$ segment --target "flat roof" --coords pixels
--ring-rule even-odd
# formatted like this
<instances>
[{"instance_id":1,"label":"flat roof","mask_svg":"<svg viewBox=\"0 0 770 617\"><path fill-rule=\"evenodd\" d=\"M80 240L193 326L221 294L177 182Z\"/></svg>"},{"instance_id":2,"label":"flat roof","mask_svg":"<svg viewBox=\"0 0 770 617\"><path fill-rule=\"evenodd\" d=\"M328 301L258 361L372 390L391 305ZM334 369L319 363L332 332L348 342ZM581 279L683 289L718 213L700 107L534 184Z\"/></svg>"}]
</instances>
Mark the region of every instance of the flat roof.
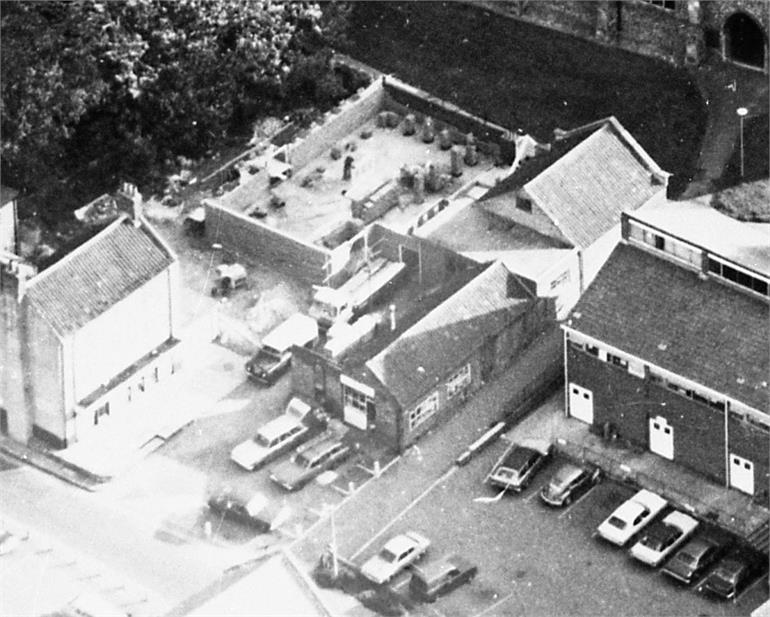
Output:
<instances>
[{"instance_id":1,"label":"flat roof","mask_svg":"<svg viewBox=\"0 0 770 617\"><path fill-rule=\"evenodd\" d=\"M325 152L300 169L295 169L290 177L272 188L265 168L266 160L255 160L254 165L262 168L233 191L211 201L231 209L248 214L260 209L265 215L258 219L264 224L311 243L319 243L322 238L352 218L351 201L369 196L389 182L398 180L403 166L411 167L432 162L443 172L449 173L450 151L439 148L438 139L429 144L424 143L418 134L404 137L400 128L377 128L374 118L369 118L351 130L345 138L329 144ZM403 186L399 193L399 204L376 220L397 231L405 232L419 214L437 199L449 196L478 176L494 167L494 161L489 157L480 154L478 164L472 167L464 166L462 175L452 179L443 191L432 193L426 191L424 203L415 203L413 190ZM343 180L344 160L349 156L354 157L351 180ZM336 161L329 154L333 146L338 146L343 153ZM273 194L284 204L278 208L270 207ZM364 130L371 132L371 137L365 139L360 136Z\"/></svg>"},{"instance_id":2,"label":"flat roof","mask_svg":"<svg viewBox=\"0 0 770 617\"><path fill-rule=\"evenodd\" d=\"M633 218L687 242L691 243L765 275L770 277L770 224L752 224L739 221L716 210L709 205L712 196L707 196L687 201L669 201L662 196L650 200L645 206L629 214Z\"/></svg>"}]
</instances>

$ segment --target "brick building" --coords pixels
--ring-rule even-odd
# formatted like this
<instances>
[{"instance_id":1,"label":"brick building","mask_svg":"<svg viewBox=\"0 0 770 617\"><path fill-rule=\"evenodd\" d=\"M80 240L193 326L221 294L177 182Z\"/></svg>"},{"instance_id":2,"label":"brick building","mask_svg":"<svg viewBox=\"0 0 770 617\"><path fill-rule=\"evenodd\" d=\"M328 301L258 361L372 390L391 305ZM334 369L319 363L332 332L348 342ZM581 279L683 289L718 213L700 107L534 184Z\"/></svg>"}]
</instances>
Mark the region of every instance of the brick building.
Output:
<instances>
[{"instance_id":1,"label":"brick building","mask_svg":"<svg viewBox=\"0 0 770 617\"><path fill-rule=\"evenodd\" d=\"M502 2L482 0L473 3L537 24L646 55L658 57L677 64L700 64L711 50L726 60L763 71L768 71L768 32L770 28L770 9L764 0L625 0L619 1L597 0L538 0L534 1L506 0Z\"/></svg>"},{"instance_id":2,"label":"brick building","mask_svg":"<svg viewBox=\"0 0 770 617\"><path fill-rule=\"evenodd\" d=\"M509 255L504 261L511 271L538 280L538 295L554 296L559 317L563 318L594 278L620 238L620 219L622 211L635 211L654 197L665 195L669 174L661 169L613 116L567 131L558 130L552 143L535 147L531 158L525 160L507 177L486 193L474 207L484 212L487 228L496 229L511 240ZM530 249L537 262L544 263L555 253L557 265L545 270L544 275L530 274L532 258L521 254L523 249ZM440 232L431 236L459 250L466 246L468 234L464 232L457 245ZM474 255L481 256L491 248L487 232L480 237ZM524 243L513 239L524 230L530 235Z\"/></svg>"},{"instance_id":3,"label":"brick building","mask_svg":"<svg viewBox=\"0 0 770 617\"><path fill-rule=\"evenodd\" d=\"M701 205L685 203L662 203L659 207L624 215L623 238L564 326L567 415L608 431L699 472L717 482L754 496L758 502L767 505L770 467L769 310L770 251L765 235Z\"/></svg>"},{"instance_id":4,"label":"brick building","mask_svg":"<svg viewBox=\"0 0 770 617\"><path fill-rule=\"evenodd\" d=\"M527 282L515 277L500 263L483 266L415 236L406 236L378 227L393 251L415 251L423 265L411 264L411 279L381 307L381 319L375 331L345 353L335 356L323 351L295 348L292 372L292 391L309 400L316 400L332 414L361 430L372 431L385 443L401 451L439 423L460 403L511 363L516 357L554 318L552 302L534 297Z\"/></svg>"},{"instance_id":5,"label":"brick building","mask_svg":"<svg viewBox=\"0 0 770 617\"><path fill-rule=\"evenodd\" d=\"M178 264L175 255L140 215L141 197L133 186L126 185L115 198L122 213L93 237L38 274L20 269L19 261L5 260L0 285L4 323L14 326L6 329L2 372L20 379L3 380L3 425L14 438L25 441L32 435L60 448L74 443L119 415L126 415L147 389L169 377L175 369Z\"/></svg>"}]
</instances>

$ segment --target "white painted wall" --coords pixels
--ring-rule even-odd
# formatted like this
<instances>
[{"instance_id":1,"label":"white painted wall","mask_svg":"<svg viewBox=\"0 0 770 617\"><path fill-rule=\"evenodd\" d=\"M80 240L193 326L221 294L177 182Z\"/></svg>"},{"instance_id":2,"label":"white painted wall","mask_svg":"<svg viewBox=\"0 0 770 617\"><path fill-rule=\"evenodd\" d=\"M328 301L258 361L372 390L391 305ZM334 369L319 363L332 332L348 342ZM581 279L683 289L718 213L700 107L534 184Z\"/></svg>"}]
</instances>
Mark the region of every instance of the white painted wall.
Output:
<instances>
[{"instance_id":1,"label":"white painted wall","mask_svg":"<svg viewBox=\"0 0 770 617\"><path fill-rule=\"evenodd\" d=\"M169 274L166 270L78 330L73 337L72 360L75 402L81 400L163 342L171 336L171 301L169 295Z\"/></svg>"},{"instance_id":2,"label":"white painted wall","mask_svg":"<svg viewBox=\"0 0 770 617\"><path fill-rule=\"evenodd\" d=\"M11 201L0 207L0 251L5 251L11 253L15 253L15 234L16 202Z\"/></svg>"}]
</instances>

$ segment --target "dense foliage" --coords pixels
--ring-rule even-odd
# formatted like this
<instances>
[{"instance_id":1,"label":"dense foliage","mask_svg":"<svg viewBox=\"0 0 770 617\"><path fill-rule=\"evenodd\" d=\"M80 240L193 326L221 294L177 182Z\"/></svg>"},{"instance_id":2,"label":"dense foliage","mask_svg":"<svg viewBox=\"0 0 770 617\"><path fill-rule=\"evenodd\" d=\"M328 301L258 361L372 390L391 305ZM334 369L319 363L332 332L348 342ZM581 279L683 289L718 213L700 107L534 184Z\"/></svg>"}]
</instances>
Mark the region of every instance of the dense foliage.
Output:
<instances>
[{"instance_id":1,"label":"dense foliage","mask_svg":"<svg viewBox=\"0 0 770 617\"><path fill-rule=\"evenodd\" d=\"M339 77L330 69L331 47L342 45L347 11L345 5L290 2L266 0L194 0L44 1L11 0L0 3L2 70L2 163L3 183L43 195L50 215L82 205L78 182L105 188L123 179L145 184L163 171L164 163L178 156L197 158L221 141L224 135L263 114L280 113L299 105L330 105L344 93ZM62 197L52 204L52 193Z\"/></svg>"}]
</instances>

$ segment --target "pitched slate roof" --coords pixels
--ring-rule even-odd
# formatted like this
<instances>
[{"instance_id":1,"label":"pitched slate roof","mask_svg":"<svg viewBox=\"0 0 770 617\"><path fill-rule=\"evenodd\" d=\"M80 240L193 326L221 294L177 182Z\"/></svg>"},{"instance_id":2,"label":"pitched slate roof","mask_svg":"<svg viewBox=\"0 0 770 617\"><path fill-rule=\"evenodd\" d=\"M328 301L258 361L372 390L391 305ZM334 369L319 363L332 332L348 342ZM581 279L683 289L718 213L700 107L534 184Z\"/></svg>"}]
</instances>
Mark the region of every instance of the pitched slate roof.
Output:
<instances>
[{"instance_id":1,"label":"pitched slate roof","mask_svg":"<svg viewBox=\"0 0 770 617\"><path fill-rule=\"evenodd\" d=\"M522 187L535 204L542 209L569 242L575 247L586 248L620 221L620 213L625 210L635 210L664 188L667 176L613 116L567 133L564 137L554 142L550 153L540 155L526 162L504 182L510 192ZM504 192L484 206L491 209L515 208L514 200Z\"/></svg>"},{"instance_id":2,"label":"pitched slate roof","mask_svg":"<svg viewBox=\"0 0 770 617\"><path fill-rule=\"evenodd\" d=\"M165 248L144 223L136 227L131 219L123 215L88 241L29 281L25 300L46 319L57 332L63 334L77 330L140 287L175 262L173 254Z\"/></svg>"},{"instance_id":3,"label":"pitched slate roof","mask_svg":"<svg viewBox=\"0 0 770 617\"><path fill-rule=\"evenodd\" d=\"M501 263L494 263L461 289L407 330L396 340L365 364L404 408L415 403L418 398L426 394L452 370L461 366L463 362L483 340L485 336L496 333L502 329L513 314L525 310L530 301L523 288L517 290L518 297L509 297L509 272Z\"/></svg>"},{"instance_id":4,"label":"pitched slate roof","mask_svg":"<svg viewBox=\"0 0 770 617\"><path fill-rule=\"evenodd\" d=\"M761 300L710 279L700 279L698 274L632 246L619 244L576 306L568 323L569 327L676 374L733 398L766 413L770 413L767 382L770 371L770 306Z\"/></svg>"}]
</instances>

